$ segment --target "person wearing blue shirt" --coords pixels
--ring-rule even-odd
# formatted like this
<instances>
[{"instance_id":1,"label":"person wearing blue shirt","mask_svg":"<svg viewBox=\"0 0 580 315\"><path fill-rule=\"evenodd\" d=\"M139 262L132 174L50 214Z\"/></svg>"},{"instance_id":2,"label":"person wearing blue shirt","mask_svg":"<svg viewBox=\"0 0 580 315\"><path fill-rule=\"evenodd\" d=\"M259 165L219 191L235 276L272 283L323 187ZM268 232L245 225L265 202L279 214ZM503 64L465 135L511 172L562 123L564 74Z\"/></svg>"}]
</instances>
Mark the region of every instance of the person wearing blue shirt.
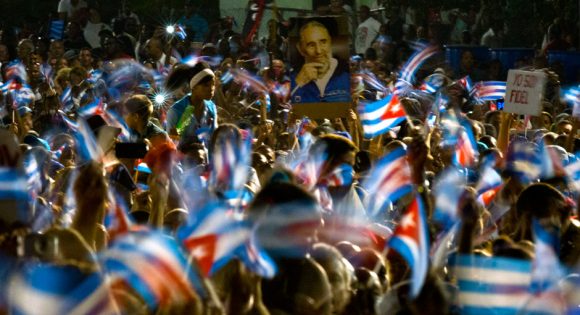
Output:
<instances>
[{"instance_id":1,"label":"person wearing blue shirt","mask_svg":"<svg viewBox=\"0 0 580 315\"><path fill-rule=\"evenodd\" d=\"M197 13L197 8L195 4L186 2L185 7L185 15L180 18L177 23L185 26L190 34L191 32L191 38L193 42L204 42L208 32L209 32L209 28L207 20L204 17Z\"/></svg>"},{"instance_id":2,"label":"person wearing blue shirt","mask_svg":"<svg viewBox=\"0 0 580 315\"><path fill-rule=\"evenodd\" d=\"M189 82L191 93L187 95L173 105L169 110L167 114L166 129L169 135L174 137L178 136L181 142L198 142L207 145L212 133L217 127L218 121L216 105L210 100L213 98L215 90L215 76L212 70L202 63L198 63L194 67L187 70L192 76Z\"/></svg>"},{"instance_id":3,"label":"person wearing blue shirt","mask_svg":"<svg viewBox=\"0 0 580 315\"><path fill-rule=\"evenodd\" d=\"M304 63L299 72L292 75L291 88L291 101L295 103L330 102L351 102L350 79L350 75L347 67L332 56L332 41L328 30L322 23L315 21L309 21L301 27L299 33L300 37L297 47L298 51L304 58Z\"/></svg>"}]
</instances>

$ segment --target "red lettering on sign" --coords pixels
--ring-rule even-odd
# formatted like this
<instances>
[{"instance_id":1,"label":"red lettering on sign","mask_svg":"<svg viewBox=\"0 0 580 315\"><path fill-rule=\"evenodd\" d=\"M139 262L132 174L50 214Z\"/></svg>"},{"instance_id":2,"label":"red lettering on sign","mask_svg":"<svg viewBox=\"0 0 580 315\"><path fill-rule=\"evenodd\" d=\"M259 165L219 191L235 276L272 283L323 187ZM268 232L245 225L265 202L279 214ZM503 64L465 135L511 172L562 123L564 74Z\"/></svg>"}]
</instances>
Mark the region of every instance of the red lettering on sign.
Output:
<instances>
[{"instance_id":1,"label":"red lettering on sign","mask_svg":"<svg viewBox=\"0 0 580 315\"><path fill-rule=\"evenodd\" d=\"M512 90L510 94L510 102L512 103L527 104L528 102L528 95L527 91L513 90Z\"/></svg>"}]
</instances>

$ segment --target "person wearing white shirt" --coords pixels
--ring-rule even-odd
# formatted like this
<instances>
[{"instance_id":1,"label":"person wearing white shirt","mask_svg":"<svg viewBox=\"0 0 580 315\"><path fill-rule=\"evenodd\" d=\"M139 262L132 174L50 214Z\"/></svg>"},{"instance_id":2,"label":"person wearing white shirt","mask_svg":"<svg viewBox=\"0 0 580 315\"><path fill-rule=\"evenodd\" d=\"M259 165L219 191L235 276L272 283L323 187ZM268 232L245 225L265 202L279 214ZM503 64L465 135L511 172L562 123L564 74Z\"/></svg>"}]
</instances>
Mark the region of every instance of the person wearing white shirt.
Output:
<instances>
[{"instance_id":1,"label":"person wearing white shirt","mask_svg":"<svg viewBox=\"0 0 580 315\"><path fill-rule=\"evenodd\" d=\"M155 64L155 69L160 72L163 72L168 69L177 62L176 58L170 56L168 61L166 55L163 50L163 43L161 39L153 37L146 42L145 46L147 55Z\"/></svg>"},{"instance_id":2,"label":"person wearing white shirt","mask_svg":"<svg viewBox=\"0 0 580 315\"><path fill-rule=\"evenodd\" d=\"M87 7L87 3L83 0L60 0L58 6L58 10L59 18L62 20L69 19L73 17L76 12L77 11L82 8L86 8Z\"/></svg>"},{"instance_id":3,"label":"person wearing white shirt","mask_svg":"<svg viewBox=\"0 0 580 315\"><path fill-rule=\"evenodd\" d=\"M370 16L370 8L365 5L360 7L359 15L361 22L357 28L356 32L355 43L355 49L357 54L364 54L370 46L379 33L381 23L377 21L377 20Z\"/></svg>"},{"instance_id":4,"label":"person wearing white shirt","mask_svg":"<svg viewBox=\"0 0 580 315\"><path fill-rule=\"evenodd\" d=\"M89 8L89 18L83 30L83 35L85 39L89 44L93 48L101 48L99 33L103 30L107 29L108 31L112 29L106 24L101 22L100 12L93 8Z\"/></svg>"}]
</instances>

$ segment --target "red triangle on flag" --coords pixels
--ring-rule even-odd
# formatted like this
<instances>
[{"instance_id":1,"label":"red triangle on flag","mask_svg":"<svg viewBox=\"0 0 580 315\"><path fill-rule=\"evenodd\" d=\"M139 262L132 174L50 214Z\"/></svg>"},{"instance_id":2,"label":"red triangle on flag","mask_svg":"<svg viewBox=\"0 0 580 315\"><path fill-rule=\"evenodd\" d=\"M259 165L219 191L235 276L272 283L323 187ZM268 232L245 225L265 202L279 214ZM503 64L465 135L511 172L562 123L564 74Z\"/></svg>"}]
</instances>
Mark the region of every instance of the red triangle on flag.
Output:
<instances>
[{"instance_id":1,"label":"red triangle on flag","mask_svg":"<svg viewBox=\"0 0 580 315\"><path fill-rule=\"evenodd\" d=\"M403 107L399 100L397 95L392 95L392 96L387 106L386 105L385 111L381 117L382 120L390 119L405 116L405 112Z\"/></svg>"},{"instance_id":2,"label":"red triangle on flag","mask_svg":"<svg viewBox=\"0 0 580 315\"><path fill-rule=\"evenodd\" d=\"M198 263L201 270L205 276L208 276L214 261L216 249L217 239L217 235L211 234L200 237L194 238L189 238L184 241L184 245L188 250L190 255L194 257Z\"/></svg>"},{"instance_id":3,"label":"red triangle on flag","mask_svg":"<svg viewBox=\"0 0 580 315\"><path fill-rule=\"evenodd\" d=\"M402 218L394 233L395 235L404 236L408 237L414 240L419 240L419 231L420 227L419 216L419 207L416 198L409 207L407 212Z\"/></svg>"}]
</instances>

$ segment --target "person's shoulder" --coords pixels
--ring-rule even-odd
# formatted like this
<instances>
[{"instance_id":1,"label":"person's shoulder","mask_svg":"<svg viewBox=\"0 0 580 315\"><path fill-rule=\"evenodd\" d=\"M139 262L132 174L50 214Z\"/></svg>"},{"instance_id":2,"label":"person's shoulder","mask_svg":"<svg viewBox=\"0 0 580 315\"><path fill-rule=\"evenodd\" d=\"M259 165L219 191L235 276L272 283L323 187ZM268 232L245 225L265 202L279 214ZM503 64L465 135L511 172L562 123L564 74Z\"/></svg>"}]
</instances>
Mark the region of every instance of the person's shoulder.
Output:
<instances>
[{"instance_id":1,"label":"person's shoulder","mask_svg":"<svg viewBox=\"0 0 580 315\"><path fill-rule=\"evenodd\" d=\"M217 113L217 107L213 100L204 100L204 101L206 105L210 111L210 112Z\"/></svg>"},{"instance_id":2,"label":"person's shoulder","mask_svg":"<svg viewBox=\"0 0 580 315\"><path fill-rule=\"evenodd\" d=\"M188 104L189 106L190 98L190 94L188 94L186 95L174 103L171 107L171 109L176 109L185 108Z\"/></svg>"},{"instance_id":3,"label":"person's shoulder","mask_svg":"<svg viewBox=\"0 0 580 315\"><path fill-rule=\"evenodd\" d=\"M154 136L164 134L166 134L166 132L153 122L150 120L147 125L148 136Z\"/></svg>"}]
</instances>

